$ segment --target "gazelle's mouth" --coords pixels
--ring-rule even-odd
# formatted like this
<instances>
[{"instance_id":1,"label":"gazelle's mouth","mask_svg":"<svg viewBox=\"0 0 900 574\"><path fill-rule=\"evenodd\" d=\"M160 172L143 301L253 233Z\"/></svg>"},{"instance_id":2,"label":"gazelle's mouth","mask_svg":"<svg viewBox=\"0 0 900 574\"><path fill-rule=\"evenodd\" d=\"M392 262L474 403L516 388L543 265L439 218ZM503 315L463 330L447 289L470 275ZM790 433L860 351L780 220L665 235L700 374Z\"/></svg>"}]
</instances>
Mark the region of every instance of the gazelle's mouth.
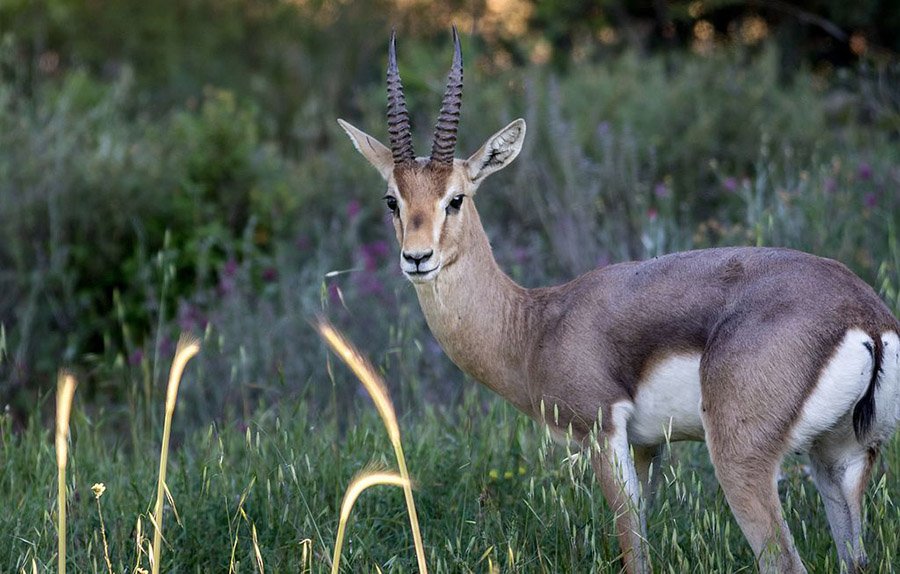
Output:
<instances>
[{"instance_id":1,"label":"gazelle's mouth","mask_svg":"<svg viewBox=\"0 0 900 574\"><path fill-rule=\"evenodd\" d=\"M434 279L440 270L440 264L431 269L427 270L404 271L404 273L411 282L416 283L426 283Z\"/></svg>"}]
</instances>

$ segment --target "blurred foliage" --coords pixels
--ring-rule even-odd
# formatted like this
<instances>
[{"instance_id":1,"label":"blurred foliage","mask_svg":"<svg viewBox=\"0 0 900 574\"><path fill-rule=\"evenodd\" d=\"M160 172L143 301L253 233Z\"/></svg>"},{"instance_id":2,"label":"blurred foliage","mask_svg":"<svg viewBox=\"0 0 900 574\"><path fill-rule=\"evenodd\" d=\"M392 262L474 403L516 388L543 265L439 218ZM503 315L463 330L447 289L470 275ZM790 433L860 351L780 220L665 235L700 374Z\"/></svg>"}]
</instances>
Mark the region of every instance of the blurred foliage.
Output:
<instances>
[{"instance_id":1,"label":"blurred foliage","mask_svg":"<svg viewBox=\"0 0 900 574\"><path fill-rule=\"evenodd\" d=\"M599 264L695 247L753 243L787 245L842 259L889 297L897 293L898 257L891 241L900 226L900 69L890 52L892 16L875 0L845 10L833 2L794 4L722 1L642 3L505 0L447 3L238 0L167 3L9 0L0 4L0 324L0 401L22 411L62 362L88 370L86 394L117 399L156 393L162 355L181 329L207 332L218 344L201 359L222 386L194 400L194 408L218 412L300 392L322 373L321 350L306 321L311 314L325 311L400 380L435 380L402 400L450 400L458 391L440 382L455 373L429 334L396 265L391 228L384 224L380 181L333 123L341 115L377 137L385 137L383 72L390 23L398 25L401 68L420 152L431 132L449 59L448 23L477 33L464 35L466 89L458 153L469 154L494 130L522 115L530 132L520 159L486 185L478 201L500 264L528 287L560 281ZM835 25L847 38L811 41ZM337 400L326 387L315 389L320 400ZM842 45L843 55L817 47Z\"/></svg>"}]
</instances>

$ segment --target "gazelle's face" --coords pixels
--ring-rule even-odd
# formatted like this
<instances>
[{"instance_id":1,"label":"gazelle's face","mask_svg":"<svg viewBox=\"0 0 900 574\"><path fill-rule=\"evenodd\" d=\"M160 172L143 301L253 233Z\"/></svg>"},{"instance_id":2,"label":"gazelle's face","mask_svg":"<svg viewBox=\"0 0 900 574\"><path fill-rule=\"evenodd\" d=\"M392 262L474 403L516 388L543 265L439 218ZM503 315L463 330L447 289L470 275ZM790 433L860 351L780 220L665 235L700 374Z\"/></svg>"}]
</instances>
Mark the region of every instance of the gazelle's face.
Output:
<instances>
[{"instance_id":1,"label":"gazelle's face","mask_svg":"<svg viewBox=\"0 0 900 574\"><path fill-rule=\"evenodd\" d=\"M508 165L519 154L525 135L525 120L516 120L489 138L481 148L466 160L454 159L454 155L462 92L462 59L458 35L453 28L454 56L432 143L432 152L429 158L414 158L409 118L396 61L395 39L392 35L389 51L387 80L388 86L388 122L391 148L387 147L374 138L340 119L338 121L357 149L379 172L388 184L384 200L391 213L400 248L400 267L413 283L425 283L434 280L442 270L455 262L464 253L468 226L477 218L471 198L486 176Z\"/></svg>"},{"instance_id":2,"label":"gazelle's face","mask_svg":"<svg viewBox=\"0 0 900 574\"><path fill-rule=\"evenodd\" d=\"M471 185L467 180L461 161L451 167L443 164L418 163L394 168L388 183L388 188L384 200L391 214L400 249L399 257L401 270L413 283L421 283L433 280L443 267L450 265L455 261L459 254L466 224L472 216Z\"/></svg>"},{"instance_id":3,"label":"gazelle's face","mask_svg":"<svg viewBox=\"0 0 900 574\"><path fill-rule=\"evenodd\" d=\"M400 249L399 258L402 271L413 283L423 283L434 280L440 271L455 262L465 252L468 227L476 217L473 197L484 178L512 162L521 150L526 128L524 120L518 119L490 137L482 147L466 160L455 159L452 164L440 163L421 158L395 166L391 151L375 139L342 120L338 120L341 126L350 137L356 148L380 173L387 182L387 189L383 199L391 214Z\"/></svg>"}]
</instances>

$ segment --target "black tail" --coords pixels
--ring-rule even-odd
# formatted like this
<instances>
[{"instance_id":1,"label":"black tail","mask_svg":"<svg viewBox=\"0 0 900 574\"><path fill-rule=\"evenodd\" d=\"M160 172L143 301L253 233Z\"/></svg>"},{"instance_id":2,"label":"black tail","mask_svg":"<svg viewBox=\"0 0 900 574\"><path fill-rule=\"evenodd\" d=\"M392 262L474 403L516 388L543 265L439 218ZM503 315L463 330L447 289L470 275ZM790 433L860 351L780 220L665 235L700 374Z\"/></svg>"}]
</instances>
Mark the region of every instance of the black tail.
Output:
<instances>
[{"instance_id":1,"label":"black tail","mask_svg":"<svg viewBox=\"0 0 900 574\"><path fill-rule=\"evenodd\" d=\"M873 368L869 384L864 395L856 405L853 414L853 424L857 440L862 441L875 421L876 417L875 392L879 384L883 366L883 343L880 335L873 336L874 346L868 342L864 344L872 355L873 359Z\"/></svg>"}]
</instances>

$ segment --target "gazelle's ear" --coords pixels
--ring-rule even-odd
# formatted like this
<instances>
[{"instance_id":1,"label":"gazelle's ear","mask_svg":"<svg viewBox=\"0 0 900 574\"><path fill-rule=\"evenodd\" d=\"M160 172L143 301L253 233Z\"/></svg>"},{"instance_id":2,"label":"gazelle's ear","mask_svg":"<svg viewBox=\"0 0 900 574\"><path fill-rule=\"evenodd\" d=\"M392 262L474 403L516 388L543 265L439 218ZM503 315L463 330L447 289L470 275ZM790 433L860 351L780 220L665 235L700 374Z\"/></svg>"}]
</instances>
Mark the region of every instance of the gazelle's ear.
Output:
<instances>
[{"instance_id":1,"label":"gazelle's ear","mask_svg":"<svg viewBox=\"0 0 900 574\"><path fill-rule=\"evenodd\" d=\"M480 149L467 159L465 163L468 176L473 183L477 185L488 175L503 168L514 160L521 150L526 132L526 125L524 119L517 119L490 137Z\"/></svg>"},{"instance_id":2,"label":"gazelle's ear","mask_svg":"<svg viewBox=\"0 0 900 574\"><path fill-rule=\"evenodd\" d=\"M389 177L394 165L391 150L377 140L373 137L358 129L342 119L337 119L338 123L350 138L354 146L379 172L386 181Z\"/></svg>"}]
</instances>

